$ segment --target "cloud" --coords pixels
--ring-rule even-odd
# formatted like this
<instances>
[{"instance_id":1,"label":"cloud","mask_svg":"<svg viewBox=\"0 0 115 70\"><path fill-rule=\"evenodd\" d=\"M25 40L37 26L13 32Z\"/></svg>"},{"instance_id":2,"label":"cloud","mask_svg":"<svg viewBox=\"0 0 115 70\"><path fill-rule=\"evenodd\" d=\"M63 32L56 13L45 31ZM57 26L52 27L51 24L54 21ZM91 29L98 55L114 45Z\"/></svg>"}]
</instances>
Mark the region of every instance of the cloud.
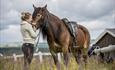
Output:
<instances>
[{"instance_id":1,"label":"cloud","mask_svg":"<svg viewBox=\"0 0 115 70\"><path fill-rule=\"evenodd\" d=\"M65 17L69 19L70 20L78 22L78 24L80 24L86 26L89 30L91 34L92 38L95 38L95 36L99 35L103 30L107 28L111 28L115 27L115 0L106 0L108 1L102 0L1 0L0 3L0 35L3 35L4 37L0 39L5 40L5 38L10 40L14 40L12 34L12 29L17 29L17 32L13 33L14 36L16 36L20 33L19 31L19 27L17 28L14 27L16 26L20 26L20 21L21 23L20 17L20 13L23 11L28 11L32 13L33 11L32 3L33 4L35 4L37 6L44 6L46 3L48 7L47 7L50 12L54 14L60 18L64 18ZM9 36L7 35L8 33L9 35Z\"/></svg>"},{"instance_id":2,"label":"cloud","mask_svg":"<svg viewBox=\"0 0 115 70\"><path fill-rule=\"evenodd\" d=\"M110 19L111 20L107 19L109 17L105 18L102 18L98 20L88 21L83 21L79 23L77 23L85 26L90 30L103 30L107 28L115 28L115 25L114 20Z\"/></svg>"},{"instance_id":3,"label":"cloud","mask_svg":"<svg viewBox=\"0 0 115 70\"><path fill-rule=\"evenodd\" d=\"M22 41L22 37L20 31L20 26L18 25L19 26L15 25L9 25L7 29L0 31L0 43L3 42L16 42L14 41L18 42Z\"/></svg>"},{"instance_id":4,"label":"cloud","mask_svg":"<svg viewBox=\"0 0 115 70\"><path fill-rule=\"evenodd\" d=\"M75 18L73 19L77 18L77 20L81 21L90 20L94 20L104 16L110 13L114 10L115 10L114 5L115 7L115 1L113 0L106 1L104 0L73 0L69 1L61 0L59 2L59 6L58 4L59 8L60 11L62 16L69 16L70 18L74 16Z\"/></svg>"},{"instance_id":5,"label":"cloud","mask_svg":"<svg viewBox=\"0 0 115 70\"><path fill-rule=\"evenodd\" d=\"M1 17L0 15L0 30L3 30L8 28L10 24L11 25L17 25L18 24L19 26L20 18L20 13L14 8L13 7L13 3L11 1L7 0L2 0L0 4L1 4L0 11L1 9L0 13Z\"/></svg>"},{"instance_id":6,"label":"cloud","mask_svg":"<svg viewBox=\"0 0 115 70\"><path fill-rule=\"evenodd\" d=\"M0 30L3 30L8 28L10 24L11 25L19 25L20 21L20 17L19 17L17 12L13 11L10 11L6 17L5 15L4 19L3 17L1 21L0 19Z\"/></svg>"}]
</instances>

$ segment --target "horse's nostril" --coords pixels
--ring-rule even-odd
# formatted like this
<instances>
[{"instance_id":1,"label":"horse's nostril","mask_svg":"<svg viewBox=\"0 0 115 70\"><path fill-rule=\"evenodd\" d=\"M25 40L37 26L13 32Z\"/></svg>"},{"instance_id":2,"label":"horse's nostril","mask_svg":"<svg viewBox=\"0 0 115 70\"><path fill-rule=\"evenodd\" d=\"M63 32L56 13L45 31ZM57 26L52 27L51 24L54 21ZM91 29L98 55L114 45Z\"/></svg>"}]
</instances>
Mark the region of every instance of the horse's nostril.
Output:
<instances>
[{"instance_id":1,"label":"horse's nostril","mask_svg":"<svg viewBox=\"0 0 115 70\"><path fill-rule=\"evenodd\" d=\"M42 15L38 14L37 13L37 17L40 17Z\"/></svg>"}]
</instances>

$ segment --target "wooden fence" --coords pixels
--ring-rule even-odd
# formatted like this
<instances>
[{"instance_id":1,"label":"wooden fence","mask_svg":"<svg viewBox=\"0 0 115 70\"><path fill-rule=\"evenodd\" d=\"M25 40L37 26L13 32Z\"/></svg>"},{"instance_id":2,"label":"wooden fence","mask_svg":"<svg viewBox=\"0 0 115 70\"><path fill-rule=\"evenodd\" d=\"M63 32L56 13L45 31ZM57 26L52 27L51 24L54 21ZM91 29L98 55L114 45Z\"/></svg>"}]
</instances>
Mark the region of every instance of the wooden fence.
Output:
<instances>
[{"instance_id":1,"label":"wooden fence","mask_svg":"<svg viewBox=\"0 0 115 70\"><path fill-rule=\"evenodd\" d=\"M51 53L47 53L37 52L39 53L34 53L34 56L38 56L41 64L43 61L43 56L51 56ZM3 57L5 59L13 58L15 62L16 60L17 62L17 58L20 58L24 56L23 54L19 55L16 55L15 53L11 56L3 56L0 52L0 57ZM58 55L58 60L61 61L61 54L60 53L56 54Z\"/></svg>"}]
</instances>

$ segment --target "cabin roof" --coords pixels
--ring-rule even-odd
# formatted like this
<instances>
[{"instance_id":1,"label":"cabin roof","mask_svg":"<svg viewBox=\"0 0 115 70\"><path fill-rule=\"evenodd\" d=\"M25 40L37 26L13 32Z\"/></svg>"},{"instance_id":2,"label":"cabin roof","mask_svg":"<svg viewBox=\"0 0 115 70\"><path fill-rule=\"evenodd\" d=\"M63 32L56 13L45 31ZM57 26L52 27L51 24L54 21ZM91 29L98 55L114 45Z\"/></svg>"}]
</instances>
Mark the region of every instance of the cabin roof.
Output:
<instances>
[{"instance_id":1,"label":"cabin roof","mask_svg":"<svg viewBox=\"0 0 115 70\"><path fill-rule=\"evenodd\" d=\"M113 34L115 37L115 28L113 29L106 29Z\"/></svg>"},{"instance_id":2,"label":"cabin roof","mask_svg":"<svg viewBox=\"0 0 115 70\"><path fill-rule=\"evenodd\" d=\"M114 37L115 37L115 28L111 28L113 29L105 29L104 32L101 33L96 39L93 43L92 45L95 44L107 33Z\"/></svg>"}]
</instances>

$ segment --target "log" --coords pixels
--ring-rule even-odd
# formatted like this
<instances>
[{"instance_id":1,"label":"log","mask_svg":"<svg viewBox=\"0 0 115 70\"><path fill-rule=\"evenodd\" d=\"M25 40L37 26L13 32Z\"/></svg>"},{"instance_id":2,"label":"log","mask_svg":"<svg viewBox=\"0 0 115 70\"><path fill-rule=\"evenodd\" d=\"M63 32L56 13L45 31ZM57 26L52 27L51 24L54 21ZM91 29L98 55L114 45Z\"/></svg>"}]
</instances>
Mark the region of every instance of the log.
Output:
<instances>
[{"instance_id":1,"label":"log","mask_svg":"<svg viewBox=\"0 0 115 70\"><path fill-rule=\"evenodd\" d=\"M115 51L115 45L110 45L107 47L102 48L94 49L94 53L100 53L101 52L102 53L111 52Z\"/></svg>"}]
</instances>

